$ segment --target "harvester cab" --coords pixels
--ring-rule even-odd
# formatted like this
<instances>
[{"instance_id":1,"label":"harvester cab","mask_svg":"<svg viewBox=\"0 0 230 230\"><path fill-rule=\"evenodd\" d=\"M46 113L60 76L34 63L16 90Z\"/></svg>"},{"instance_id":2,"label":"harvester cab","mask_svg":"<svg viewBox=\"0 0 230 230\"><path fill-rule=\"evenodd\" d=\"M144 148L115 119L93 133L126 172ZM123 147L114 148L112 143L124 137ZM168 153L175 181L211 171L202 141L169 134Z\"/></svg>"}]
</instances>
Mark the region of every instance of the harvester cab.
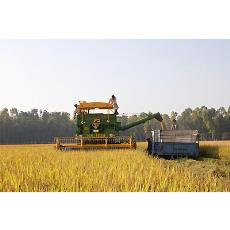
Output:
<instances>
[{"instance_id":1,"label":"harvester cab","mask_svg":"<svg viewBox=\"0 0 230 230\"><path fill-rule=\"evenodd\" d=\"M165 127L164 122L160 113L153 114L149 115L145 118L127 125L125 126L121 126L121 122L118 120L118 116L115 114L110 114L114 107L110 103L100 102L80 102L80 105L78 107L78 114L75 119L76 129L76 133L75 137L62 137L55 138L56 143L56 147L58 150L79 149L136 149L136 142L134 136L119 136L120 131L124 131L153 119L158 120L162 125L162 129L166 128ZM99 112L95 112L95 110L99 110ZM101 112L102 110L107 112Z\"/></svg>"}]
</instances>

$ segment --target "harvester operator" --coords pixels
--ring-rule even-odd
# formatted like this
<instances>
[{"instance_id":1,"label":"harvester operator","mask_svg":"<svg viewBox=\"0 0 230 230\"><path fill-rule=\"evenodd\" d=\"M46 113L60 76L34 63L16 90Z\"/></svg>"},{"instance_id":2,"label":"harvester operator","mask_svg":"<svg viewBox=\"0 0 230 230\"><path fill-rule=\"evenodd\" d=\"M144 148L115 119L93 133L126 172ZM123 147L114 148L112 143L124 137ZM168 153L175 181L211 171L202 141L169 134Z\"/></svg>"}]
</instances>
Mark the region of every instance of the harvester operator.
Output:
<instances>
[{"instance_id":1,"label":"harvester operator","mask_svg":"<svg viewBox=\"0 0 230 230\"><path fill-rule=\"evenodd\" d=\"M178 120L174 119L173 120L172 130L178 130L178 126L177 121Z\"/></svg>"},{"instance_id":2,"label":"harvester operator","mask_svg":"<svg viewBox=\"0 0 230 230\"><path fill-rule=\"evenodd\" d=\"M80 112L80 110L77 104L74 105L75 109L74 114L74 120L76 117Z\"/></svg>"},{"instance_id":3,"label":"harvester operator","mask_svg":"<svg viewBox=\"0 0 230 230\"><path fill-rule=\"evenodd\" d=\"M174 115L172 123L172 130L178 130L177 118L178 114L179 113L175 112Z\"/></svg>"},{"instance_id":4,"label":"harvester operator","mask_svg":"<svg viewBox=\"0 0 230 230\"><path fill-rule=\"evenodd\" d=\"M115 95L112 95L112 96L109 101L109 103L113 105L114 110L114 114L116 115L120 114L118 112L119 107L117 103L117 99L116 99Z\"/></svg>"}]
</instances>

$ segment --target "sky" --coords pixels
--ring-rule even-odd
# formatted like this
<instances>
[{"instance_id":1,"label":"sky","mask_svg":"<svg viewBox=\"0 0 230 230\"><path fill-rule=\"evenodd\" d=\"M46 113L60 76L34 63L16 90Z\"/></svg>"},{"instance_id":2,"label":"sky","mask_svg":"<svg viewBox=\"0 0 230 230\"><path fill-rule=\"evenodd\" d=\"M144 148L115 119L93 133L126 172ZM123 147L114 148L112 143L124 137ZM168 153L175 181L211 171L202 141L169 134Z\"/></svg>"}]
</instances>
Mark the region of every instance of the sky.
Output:
<instances>
[{"instance_id":1,"label":"sky","mask_svg":"<svg viewBox=\"0 0 230 230\"><path fill-rule=\"evenodd\" d=\"M174 110L180 113L187 107L193 108L204 105L208 107L218 108L222 106L226 107L230 106L230 40L98 40L66 40L0 40L0 109L15 107L23 111L28 111L34 108L52 111L63 111L72 113L74 109L73 105L81 100L90 101L108 101L113 93L117 98L121 113L129 113L152 112L169 113Z\"/></svg>"}]
</instances>

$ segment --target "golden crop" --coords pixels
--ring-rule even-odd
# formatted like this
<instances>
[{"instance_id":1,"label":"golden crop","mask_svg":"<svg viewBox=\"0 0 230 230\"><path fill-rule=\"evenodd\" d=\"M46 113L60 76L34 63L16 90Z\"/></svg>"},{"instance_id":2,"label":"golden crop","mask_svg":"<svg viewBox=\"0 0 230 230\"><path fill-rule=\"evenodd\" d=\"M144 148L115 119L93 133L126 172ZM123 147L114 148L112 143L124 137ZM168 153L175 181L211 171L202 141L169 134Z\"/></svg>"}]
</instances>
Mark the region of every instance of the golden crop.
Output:
<instances>
[{"instance_id":1,"label":"golden crop","mask_svg":"<svg viewBox=\"0 0 230 230\"><path fill-rule=\"evenodd\" d=\"M184 191L188 192L205 191L230 191L230 142L218 143L206 142L201 144L202 157L198 160L188 159L184 159L173 161L147 157L143 152L145 144L141 143L136 151L124 150L77 152L57 152L53 146L47 145L2 146L0 146L0 191L9 192L13 191L32 192L136 192L180 192Z\"/></svg>"}]
</instances>

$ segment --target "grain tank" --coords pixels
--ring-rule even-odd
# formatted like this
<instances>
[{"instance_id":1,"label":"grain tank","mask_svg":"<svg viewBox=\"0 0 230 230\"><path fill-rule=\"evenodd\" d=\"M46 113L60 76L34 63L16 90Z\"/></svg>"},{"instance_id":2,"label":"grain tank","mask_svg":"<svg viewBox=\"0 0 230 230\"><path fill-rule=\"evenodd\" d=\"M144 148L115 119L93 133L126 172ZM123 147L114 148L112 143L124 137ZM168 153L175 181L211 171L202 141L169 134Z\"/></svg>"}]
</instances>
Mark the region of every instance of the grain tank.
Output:
<instances>
[{"instance_id":1,"label":"grain tank","mask_svg":"<svg viewBox=\"0 0 230 230\"><path fill-rule=\"evenodd\" d=\"M199 134L197 130L154 130L156 131L152 131L153 147L152 152L157 155L169 158L175 159L183 157L188 157L197 158L199 155Z\"/></svg>"}]
</instances>

